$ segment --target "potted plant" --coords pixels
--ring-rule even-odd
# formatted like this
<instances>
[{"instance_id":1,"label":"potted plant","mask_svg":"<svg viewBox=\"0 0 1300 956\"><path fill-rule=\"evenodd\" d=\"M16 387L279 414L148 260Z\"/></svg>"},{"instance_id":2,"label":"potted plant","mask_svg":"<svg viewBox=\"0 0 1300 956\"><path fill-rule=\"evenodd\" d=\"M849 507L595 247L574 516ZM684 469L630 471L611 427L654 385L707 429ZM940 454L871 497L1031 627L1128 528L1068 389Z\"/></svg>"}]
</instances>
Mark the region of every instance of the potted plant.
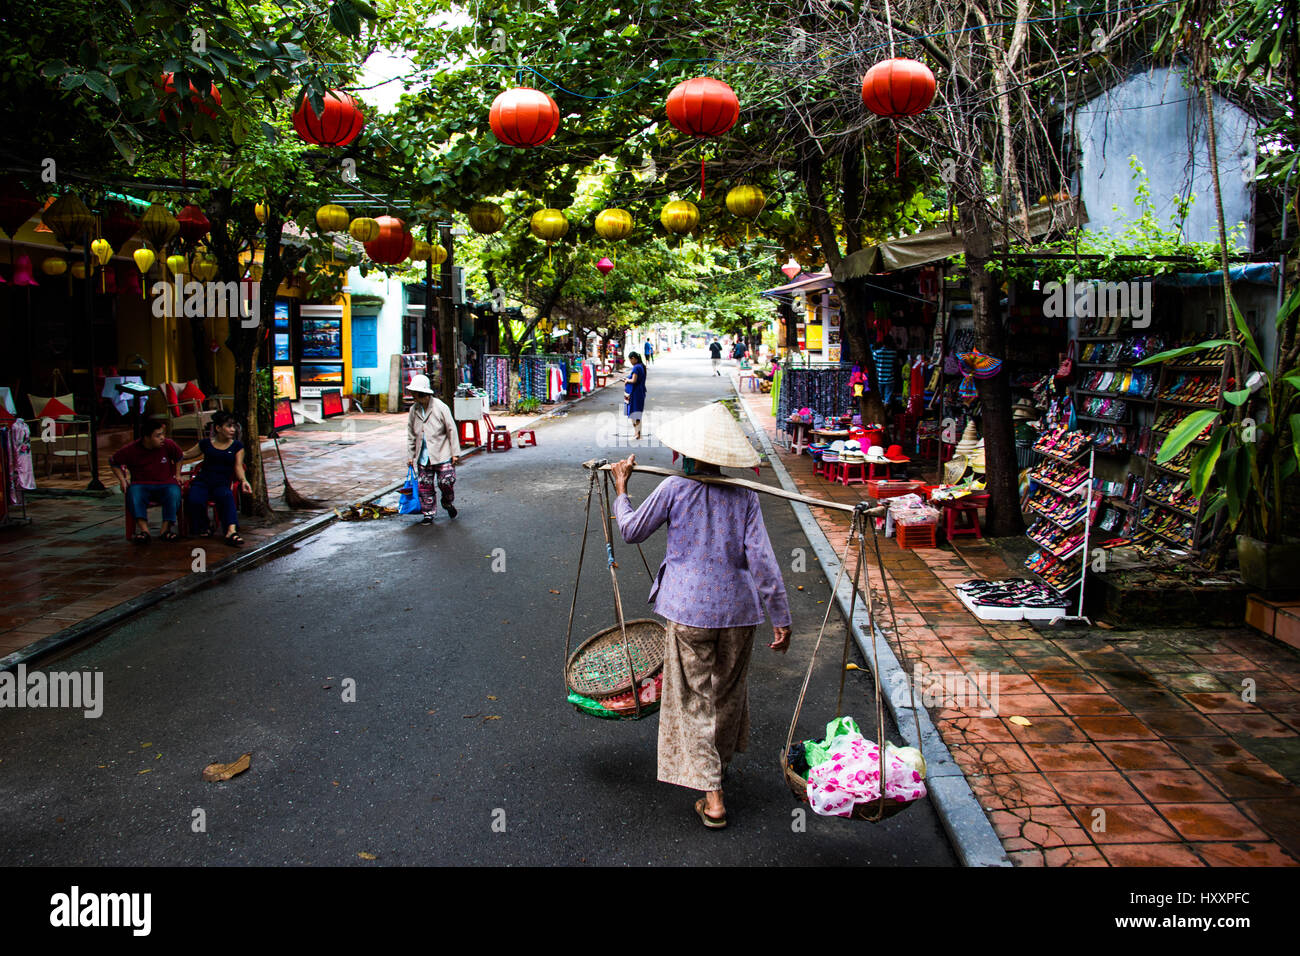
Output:
<instances>
[{"instance_id":1,"label":"potted plant","mask_svg":"<svg viewBox=\"0 0 1300 956\"><path fill-rule=\"evenodd\" d=\"M1205 508L1206 518L1226 509L1225 535L1237 534L1237 549L1243 581L1252 586L1267 590L1294 586L1300 574L1300 542L1283 538L1283 486L1300 468L1300 369L1281 370L1276 376L1267 370L1257 344L1235 300L1229 299L1238 340L1216 339L1155 354L1135 364L1151 365L1224 346L1242 349L1242 377L1237 388L1224 391L1224 410L1194 410L1169 433L1159 450L1155 462L1164 465L1209 429L1207 443L1192 457L1185 487L1199 498L1204 496L1213 478L1217 486ZM1279 311L1276 321L1279 331L1300 308L1300 288L1294 292ZM1257 419L1246 414L1253 394L1263 414Z\"/></svg>"}]
</instances>

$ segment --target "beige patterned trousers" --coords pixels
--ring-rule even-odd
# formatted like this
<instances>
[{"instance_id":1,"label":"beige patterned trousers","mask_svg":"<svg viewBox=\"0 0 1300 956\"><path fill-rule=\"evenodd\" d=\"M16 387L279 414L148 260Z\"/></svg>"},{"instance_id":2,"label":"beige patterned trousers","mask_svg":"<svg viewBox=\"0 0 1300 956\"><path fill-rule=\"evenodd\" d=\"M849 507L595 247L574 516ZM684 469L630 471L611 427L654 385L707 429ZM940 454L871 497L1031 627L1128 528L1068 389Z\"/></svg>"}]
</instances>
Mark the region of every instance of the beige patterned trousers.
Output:
<instances>
[{"instance_id":1,"label":"beige patterned trousers","mask_svg":"<svg viewBox=\"0 0 1300 956\"><path fill-rule=\"evenodd\" d=\"M721 789L723 771L735 753L746 750L750 726L747 685L747 676L755 630L755 626L711 629L692 627L668 621L658 740L658 780L702 791Z\"/></svg>"}]
</instances>

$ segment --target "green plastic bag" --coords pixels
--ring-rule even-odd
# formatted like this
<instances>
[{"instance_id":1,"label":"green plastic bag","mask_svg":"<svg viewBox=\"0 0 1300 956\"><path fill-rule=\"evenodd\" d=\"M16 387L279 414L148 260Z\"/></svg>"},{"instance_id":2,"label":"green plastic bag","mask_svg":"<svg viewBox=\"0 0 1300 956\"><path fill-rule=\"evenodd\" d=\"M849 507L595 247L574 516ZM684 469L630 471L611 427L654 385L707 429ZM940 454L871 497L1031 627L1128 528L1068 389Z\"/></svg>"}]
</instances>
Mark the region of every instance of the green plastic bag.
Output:
<instances>
[{"instance_id":1,"label":"green plastic bag","mask_svg":"<svg viewBox=\"0 0 1300 956\"><path fill-rule=\"evenodd\" d=\"M639 717L635 711L621 712L612 711L593 699L577 693L571 690L566 700L582 712L604 719L625 720L633 720L642 718L657 712L659 705L659 701L642 705Z\"/></svg>"},{"instance_id":2,"label":"green plastic bag","mask_svg":"<svg viewBox=\"0 0 1300 956\"><path fill-rule=\"evenodd\" d=\"M835 738L849 734L862 735L853 717L837 717L826 725L826 735L822 740L816 741L812 740L804 742L805 756L809 767L813 768L829 760L830 744Z\"/></svg>"}]
</instances>

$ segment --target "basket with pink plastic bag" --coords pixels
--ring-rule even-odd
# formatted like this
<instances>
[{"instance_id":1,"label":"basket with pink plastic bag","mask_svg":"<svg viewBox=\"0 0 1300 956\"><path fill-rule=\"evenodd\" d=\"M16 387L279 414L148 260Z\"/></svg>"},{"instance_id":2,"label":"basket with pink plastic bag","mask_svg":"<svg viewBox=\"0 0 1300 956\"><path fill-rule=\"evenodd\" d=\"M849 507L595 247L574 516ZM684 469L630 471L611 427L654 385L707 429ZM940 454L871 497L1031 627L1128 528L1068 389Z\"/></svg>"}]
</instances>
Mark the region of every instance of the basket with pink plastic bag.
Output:
<instances>
[{"instance_id":1,"label":"basket with pink plastic bag","mask_svg":"<svg viewBox=\"0 0 1300 956\"><path fill-rule=\"evenodd\" d=\"M895 747L885 739L884 702L878 677L874 682L876 729L874 740L863 735L852 718L843 716L843 696L852 636L847 621L835 718L827 725L825 740L805 742L808 772L801 773L792 757L795 733L834 601L829 601L795 708L780 763L784 777L793 795L819 815L843 817L876 823L900 813L925 796L925 761L919 748ZM831 596L837 592L849 559L849 550L856 542L857 558L848 622L852 621L866 563L866 535L869 528L873 537L878 565L880 561L878 532L864 505L855 509L851 529ZM875 644L875 599L868 579L863 589L872 623L874 672L880 674ZM882 573L882 584L892 623L893 605L887 582ZM916 740L921 741L920 727L913 700Z\"/></svg>"}]
</instances>

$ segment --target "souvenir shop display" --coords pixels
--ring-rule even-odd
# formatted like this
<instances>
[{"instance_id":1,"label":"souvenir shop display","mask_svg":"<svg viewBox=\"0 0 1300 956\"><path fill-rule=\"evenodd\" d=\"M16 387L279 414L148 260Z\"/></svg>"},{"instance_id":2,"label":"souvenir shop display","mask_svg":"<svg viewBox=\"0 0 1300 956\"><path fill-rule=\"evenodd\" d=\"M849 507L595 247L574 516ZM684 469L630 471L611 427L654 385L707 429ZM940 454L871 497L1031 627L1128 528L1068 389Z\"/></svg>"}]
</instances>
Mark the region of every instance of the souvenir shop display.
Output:
<instances>
[{"instance_id":1,"label":"souvenir shop display","mask_svg":"<svg viewBox=\"0 0 1300 956\"><path fill-rule=\"evenodd\" d=\"M35 489L34 470L31 453L30 438L30 429L23 419L8 414L4 406L0 404L0 527L18 521L27 520L25 491ZM21 516L15 514L15 509L21 509Z\"/></svg>"},{"instance_id":2,"label":"souvenir shop display","mask_svg":"<svg viewBox=\"0 0 1300 956\"><path fill-rule=\"evenodd\" d=\"M1095 455L1093 435L1059 424L1045 429L1033 450L1042 460L1028 475L1032 487L1037 486L1029 498L1028 509L1035 516L1025 534L1037 548L1024 564L1063 599L1068 592L1078 586L1077 618L1082 620L1087 558L1093 514ZM1062 612L1053 618L1069 617Z\"/></svg>"},{"instance_id":3,"label":"souvenir shop display","mask_svg":"<svg viewBox=\"0 0 1300 956\"><path fill-rule=\"evenodd\" d=\"M835 418L855 410L850 388L851 368L838 365L805 366L791 365L782 369L778 394L776 418L779 424L788 421L792 411L807 407L820 416Z\"/></svg>"}]
</instances>

